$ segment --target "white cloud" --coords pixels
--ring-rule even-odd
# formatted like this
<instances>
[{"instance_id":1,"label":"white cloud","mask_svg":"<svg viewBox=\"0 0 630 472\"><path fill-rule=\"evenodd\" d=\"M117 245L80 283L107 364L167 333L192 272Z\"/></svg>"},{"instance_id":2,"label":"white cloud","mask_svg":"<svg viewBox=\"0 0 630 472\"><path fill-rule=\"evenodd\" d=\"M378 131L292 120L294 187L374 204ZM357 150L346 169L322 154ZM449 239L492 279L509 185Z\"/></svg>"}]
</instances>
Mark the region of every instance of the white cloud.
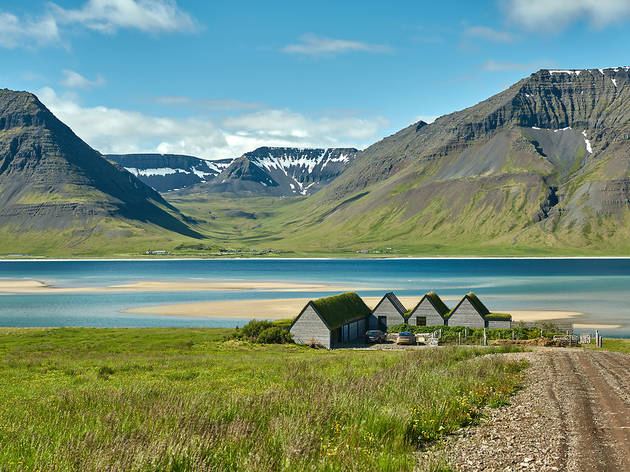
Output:
<instances>
[{"instance_id":1,"label":"white cloud","mask_svg":"<svg viewBox=\"0 0 630 472\"><path fill-rule=\"evenodd\" d=\"M0 46L7 48L25 47L24 46L30 47L59 42L60 40L58 28L54 18L50 15L37 19L21 19L12 14L4 12L0 12Z\"/></svg>"},{"instance_id":2,"label":"white cloud","mask_svg":"<svg viewBox=\"0 0 630 472\"><path fill-rule=\"evenodd\" d=\"M175 0L89 0L79 9L65 9L53 3L50 5L55 17L60 24L66 24L77 23L91 29L103 32L114 32L121 28L136 29L147 32L152 31L166 31L166 32L195 30L197 25L190 15L179 8Z\"/></svg>"},{"instance_id":3,"label":"white cloud","mask_svg":"<svg viewBox=\"0 0 630 472\"><path fill-rule=\"evenodd\" d=\"M384 53L391 52L391 48L385 45L370 44L358 41L350 40L337 39L322 37L312 34L305 34L299 38L300 42L295 44L290 44L281 49L287 53L299 54L316 56L317 55L332 55L356 51L379 53Z\"/></svg>"},{"instance_id":4,"label":"white cloud","mask_svg":"<svg viewBox=\"0 0 630 472\"><path fill-rule=\"evenodd\" d=\"M154 101L159 104L170 106L197 109L201 109L217 111L240 110L251 110L265 108L264 104L256 102L236 100L234 99L215 99L197 98L182 96L168 96L164 97L157 97Z\"/></svg>"},{"instance_id":5,"label":"white cloud","mask_svg":"<svg viewBox=\"0 0 630 472\"><path fill-rule=\"evenodd\" d=\"M86 89L91 89L95 87L99 87L105 85L105 79L99 74L95 80L90 80L76 72L71 70L63 70L64 77L59 83L65 87L71 88Z\"/></svg>"},{"instance_id":6,"label":"white cloud","mask_svg":"<svg viewBox=\"0 0 630 472\"><path fill-rule=\"evenodd\" d=\"M630 1L626 0L504 0L503 4L509 17L514 21L529 29L536 30L559 30L563 29L573 22L579 20L584 19L594 26L600 28L612 23L626 19L630 16Z\"/></svg>"},{"instance_id":7,"label":"white cloud","mask_svg":"<svg viewBox=\"0 0 630 472\"><path fill-rule=\"evenodd\" d=\"M176 144L178 150L184 153L196 154L205 157L213 157L215 152L226 152L227 143L223 134L214 124L203 120L192 118L177 120L169 118L148 116L142 113L101 106L93 107L83 107L74 95L66 94L58 95L52 88L46 87L37 92L38 97L58 118L72 128L75 133L96 149L104 153L120 153L150 151L155 151L159 145Z\"/></svg>"},{"instance_id":8,"label":"white cloud","mask_svg":"<svg viewBox=\"0 0 630 472\"><path fill-rule=\"evenodd\" d=\"M89 0L78 9L65 9L54 3L49 3L44 15L36 19L29 17L21 18L11 13L0 11L0 47L10 48L42 46L61 43L60 25L77 25L105 33L113 33L122 28L135 29L146 32L190 32L198 29L198 24L190 15L179 8L175 0Z\"/></svg>"},{"instance_id":9,"label":"white cloud","mask_svg":"<svg viewBox=\"0 0 630 472\"><path fill-rule=\"evenodd\" d=\"M527 71L534 72L541 68L546 68L555 66L554 61L542 61L527 63L518 63L502 61L486 60L480 67L484 70L492 72L515 71Z\"/></svg>"},{"instance_id":10,"label":"white cloud","mask_svg":"<svg viewBox=\"0 0 630 472\"><path fill-rule=\"evenodd\" d=\"M39 98L55 115L69 126L83 139L96 149L104 153L154 152L188 154L206 158L235 157L261 146L331 147L336 146L353 146L362 147L373 142L388 123L384 118L330 117L309 118L301 114L285 110L269 110L232 117L220 123L197 117L178 119L151 116L138 112L100 106L84 108L74 94L58 94L49 86L38 91Z\"/></svg>"},{"instance_id":11,"label":"white cloud","mask_svg":"<svg viewBox=\"0 0 630 472\"><path fill-rule=\"evenodd\" d=\"M236 130L239 136L243 137L247 136L259 139L280 139L303 146L337 146L347 142L364 142L374 138L380 130L389 123L382 117L369 118L347 117L330 117L310 118L298 113L287 110L267 110L230 118L224 121L224 126L229 129Z\"/></svg>"},{"instance_id":12,"label":"white cloud","mask_svg":"<svg viewBox=\"0 0 630 472\"><path fill-rule=\"evenodd\" d=\"M501 31L495 30L491 28L483 26L475 26L469 28L464 31L464 34L471 37L479 38L495 42L510 43L513 41L513 37L511 33L505 31Z\"/></svg>"}]
</instances>

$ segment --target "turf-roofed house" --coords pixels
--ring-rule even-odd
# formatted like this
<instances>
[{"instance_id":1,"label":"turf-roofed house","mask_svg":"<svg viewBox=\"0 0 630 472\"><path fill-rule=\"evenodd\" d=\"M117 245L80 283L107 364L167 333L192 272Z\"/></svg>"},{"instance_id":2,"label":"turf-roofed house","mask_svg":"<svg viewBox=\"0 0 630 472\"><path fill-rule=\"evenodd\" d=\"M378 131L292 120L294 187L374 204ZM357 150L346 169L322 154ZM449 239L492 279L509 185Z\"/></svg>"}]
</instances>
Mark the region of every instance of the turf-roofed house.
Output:
<instances>
[{"instance_id":1,"label":"turf-roofed house","mask_svg":"<svg viewBox=\"0 0 630 472\"><path fill-rule=\"evenodd\" d=\"M379 329L385 331L390 326L406 322L406 310L400 301L393 292L387 292L372 311L369 324L370 329Z\"/></svg>"},{"instance_id":2,"label":"turf-roofed house","mask_svg":"<svg viewBox=\"0 0 630 472\"><path fill-rule=\"evenodd\" d=\"M443 326L447 324L447 321L450 310L436 292L431 291L425 294L420 301L409 314L407 322L412 325L421 326Z\"/></svg>"},{"instance_id":3,"label":"turf-roofed house","mask_svg":"<svg viewBox=\"0 0 630 472\"><path fill-rule=\"evenodd\" d=\"M470 292L462 298L462 299L453 310L447 320L448 326L455 326L475 328L504 329L511 329L511 314L491 313L488 309L474 293Z\"/></svg>"},{"instance_id":4,"label":"turf-roofed house","mask_svg":"<svg viewBox=\"0 0 630 472\"><path fill-rule=\"evenodd\" d=\"M355 292L350 292L309 301L289 328L295 342L299 344L314 344L329 348L355 342L365 334L371 314L371 310Z\"/></svg>"}]
</instances>

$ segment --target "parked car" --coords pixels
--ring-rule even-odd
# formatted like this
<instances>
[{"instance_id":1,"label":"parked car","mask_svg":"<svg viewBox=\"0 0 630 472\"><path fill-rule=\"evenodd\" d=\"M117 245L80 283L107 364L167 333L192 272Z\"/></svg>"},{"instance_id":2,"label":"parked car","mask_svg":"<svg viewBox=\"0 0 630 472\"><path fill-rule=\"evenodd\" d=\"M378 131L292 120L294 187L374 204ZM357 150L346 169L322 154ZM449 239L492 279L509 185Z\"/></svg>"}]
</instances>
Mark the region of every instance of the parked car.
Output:
<instances>
[{"instance_id":1,"label":"parked car","mask_svg":"<svg viewBox=\"0 0 630 472\"><path fill-rule=\"evenodd\" d=\"M416 343L416 338L414 334L410 332L400 332L397 337L396 344L398 344L403 345L401 344L415 345Z\"/></svg>"},{"instance_id":2,"label":"parked car","mask_svg":"<svg viewBox=\"0 0 630 472\"><path fill-rule=\"evenodd\" d=\"M380 330L368 330L366 333L366 341L369 343L373 342L374 343L381 343L385 341L386 339L386 333Z\"/></svg>"}]
</instances>

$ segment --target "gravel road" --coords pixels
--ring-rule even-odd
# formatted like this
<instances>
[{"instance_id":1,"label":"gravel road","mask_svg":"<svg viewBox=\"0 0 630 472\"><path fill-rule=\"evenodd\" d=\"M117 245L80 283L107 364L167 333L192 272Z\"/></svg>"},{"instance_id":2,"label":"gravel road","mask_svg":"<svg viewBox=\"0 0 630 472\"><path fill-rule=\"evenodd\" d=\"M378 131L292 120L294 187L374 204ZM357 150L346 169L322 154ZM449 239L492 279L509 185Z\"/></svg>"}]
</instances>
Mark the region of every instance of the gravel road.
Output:
<instances>
[{"instance_id":1,"label":"gravel road","mask_svg":"<svg viewBox=\"0 0 630 472\"><path fill-rule=\"evenodd\" d=\"M460 471L518 471L522 470L583 472L600 471L630 471L630 355L606 352L556 348L506 355L516 359L526 358L532 363L527 372L526 386L513 397L511 405L490 411L487 420L475 427L462 429L457 435L449 437L439 455L447 454L450 464ZM434 453L427 452L425 459Z\"/></svg>"}]
</instances>

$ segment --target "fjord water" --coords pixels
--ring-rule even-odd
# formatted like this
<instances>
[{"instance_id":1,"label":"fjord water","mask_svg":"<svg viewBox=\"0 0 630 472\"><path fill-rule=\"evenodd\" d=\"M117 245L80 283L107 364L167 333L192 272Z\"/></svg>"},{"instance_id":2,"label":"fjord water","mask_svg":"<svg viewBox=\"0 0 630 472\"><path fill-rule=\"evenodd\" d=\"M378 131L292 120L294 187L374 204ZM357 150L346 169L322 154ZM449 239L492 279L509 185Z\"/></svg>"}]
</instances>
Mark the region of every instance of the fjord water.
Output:
<instances>
[{"instance_id":1,"label":"fjord water","mask_svg":"<svg viewBox=\"0 0 630 472\"><path fill-rule=\"evenodd\" d=\"M55 287L101 287L127 284L139 281L215 282L236 281L278 281L294 283L322 283L340 286L353 286L361 296L381 296L390 289L400 296L422 296L426 291L434 290L448 299L447 304L453 308L457 298L472 290L478 294L492 311L503 312L511 310L565 310L585 313L575 322L586 323L619 324L623 328L601 331L607 336L630 337L630 259L397 259L375 260L334 259L316 260L278 259L238 260L138 260L4 261L0 262L0 279L34 279ZM329 295L329 292L301 291L286 292L250 290L229 291L95 292L69 293L11 294L0 295L0 326L26 327L49 326L137 327L150 326L213 326L231 327L244 322L238 319L212 319L129 314L121 310L134 307L204 301L317 297Z\"/></svg>"}]
</instances>

